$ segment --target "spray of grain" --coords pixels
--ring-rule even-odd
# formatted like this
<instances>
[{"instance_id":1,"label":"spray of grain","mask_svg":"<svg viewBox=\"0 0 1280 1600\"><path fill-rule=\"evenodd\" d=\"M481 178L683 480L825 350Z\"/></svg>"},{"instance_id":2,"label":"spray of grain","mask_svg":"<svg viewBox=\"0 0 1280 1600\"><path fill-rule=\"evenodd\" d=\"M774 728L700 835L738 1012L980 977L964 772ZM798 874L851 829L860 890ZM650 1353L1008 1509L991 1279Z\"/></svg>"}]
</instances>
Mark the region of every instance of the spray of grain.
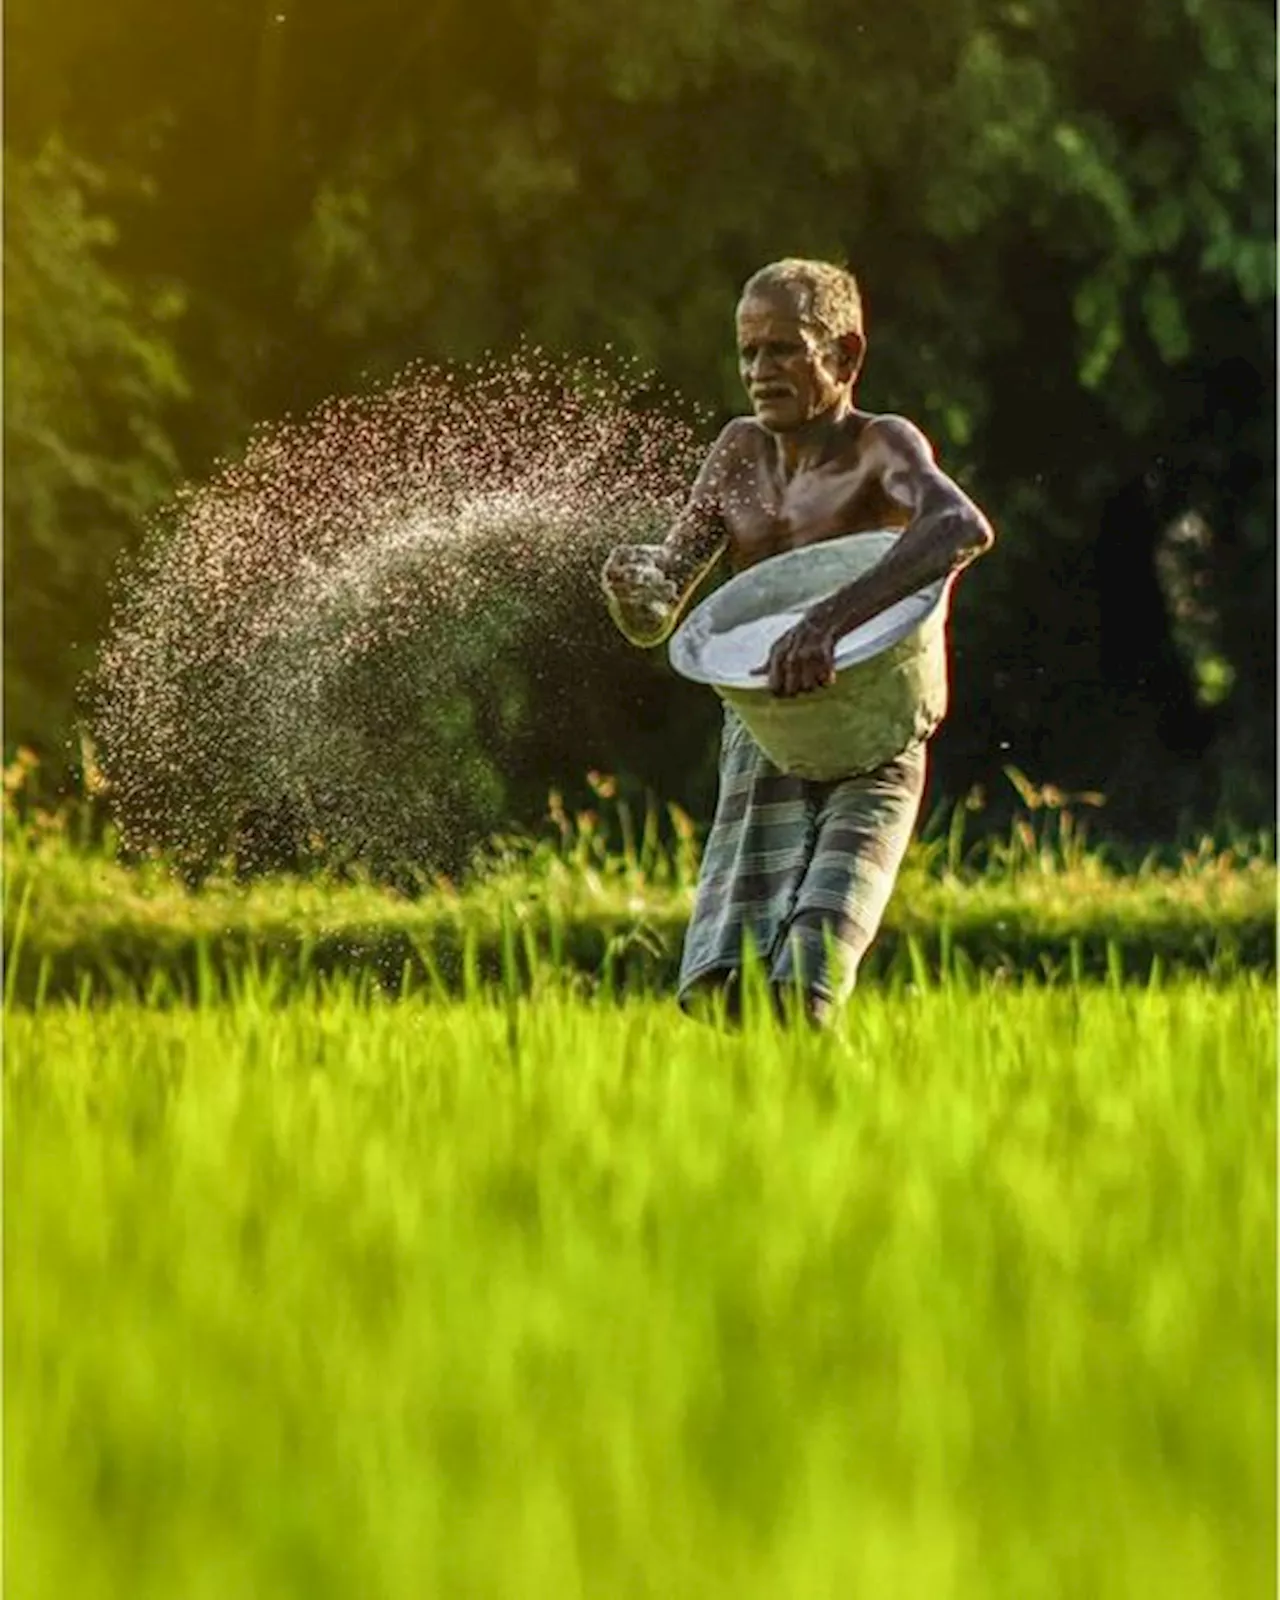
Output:
<instances>
[{"instance_id":1,"label":"spray of grain","mask_svg":"<svg viewBox=\"0 0 1280 1600\"><path fill-rule=\"evenodd\" d=\"M682 501L700 449L700 424L647 376L614 361L561 363L531 350L465 369L413 368L376 394L331 401L306 418L259 430L242 460L178 498L126 580L91 692L93 731L122 831L133 848L160 847L197 861L216 858L251 818L272 817L314 856L435 866L452 861L502 809L502 753L533 737L546 716L573 717L575 696L590 694L591 641L602 647L598 567L614 543L657 538Z\"/></svg>"}]
</instances>

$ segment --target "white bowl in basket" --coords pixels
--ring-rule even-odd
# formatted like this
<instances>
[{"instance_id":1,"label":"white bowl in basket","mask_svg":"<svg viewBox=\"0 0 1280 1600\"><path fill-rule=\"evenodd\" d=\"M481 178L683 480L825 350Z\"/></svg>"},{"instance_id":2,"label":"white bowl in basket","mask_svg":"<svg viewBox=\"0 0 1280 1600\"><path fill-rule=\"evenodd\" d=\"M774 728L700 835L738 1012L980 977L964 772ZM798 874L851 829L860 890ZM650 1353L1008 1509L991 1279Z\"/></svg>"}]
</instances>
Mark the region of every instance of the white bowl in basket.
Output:
<instances>
[{"instance_id":1,"label":"white bowl in basket","mask_svg":"<svg viewBox=\"0 0 1280 1600\"><path fill-rule=\"evenodd\" d=\"M698 605L675 632L668 647L672 666L685 677L711 685L740 718L768 758L782 770L812 779L830 780L872 770L933 731L946 713L948 697L946 624L951 584L943 578L902 600L839 640L835 652L836 681L830 686L791 698L774 697L764 676L752 670L766 660L775 641L798 622L808 609L877 564L899 535L888 529L831 539L771 557L734 576Z\"/></svg>"}]
</instances>

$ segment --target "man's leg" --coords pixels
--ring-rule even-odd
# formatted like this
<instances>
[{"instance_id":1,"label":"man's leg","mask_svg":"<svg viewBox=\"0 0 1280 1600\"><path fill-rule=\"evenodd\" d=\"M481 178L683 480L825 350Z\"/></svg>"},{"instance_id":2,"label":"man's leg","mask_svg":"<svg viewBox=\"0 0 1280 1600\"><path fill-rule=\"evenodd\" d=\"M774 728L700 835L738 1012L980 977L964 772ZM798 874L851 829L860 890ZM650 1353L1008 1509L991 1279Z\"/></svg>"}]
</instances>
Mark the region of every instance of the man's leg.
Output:
<instances>
[{"instance_id":1,"label":"man's leg","mask_svg":"<svg viewBox=\"0 0 1280 1600\"><path fill-rule=\"evenodd\" d=\"M919 744L871 773L829 785L817 815L813 851L770 968L770 979L781 1012L822 1027L830 1022L853 990L863 956L877 933L918 815L926 776L926 748Z\"/></svg>"},{"instance_id":2,"label":"man's leg","mask_svg":"<svg viewBox=\"0 0 1280 1600\"><path fill-rule=\"evenodd\" d=\"M724 967L706 974L688 987L679 997L679 1004L685 1013L699 1022L737 1024L741 1019L741 974L739 969Z\"/></svg>"},{"instance_id":3,"label":"man's leg","mask_svg":"<svg viewBox=\"0 0 1280 1600\"><path fill-rule=\"evenodd\" d=\"M759 954L767 975L769 955L792 908L808 862L818 806L816 787L800 777L782 773L767 760L735 714L727 710L722 738L716 812L704 851L692 914L683 945L677 993L685 1011L714 1020L718 1014L735 1021L741 1014L741 970L748 944Z\"/></svg>"}]
</instances>

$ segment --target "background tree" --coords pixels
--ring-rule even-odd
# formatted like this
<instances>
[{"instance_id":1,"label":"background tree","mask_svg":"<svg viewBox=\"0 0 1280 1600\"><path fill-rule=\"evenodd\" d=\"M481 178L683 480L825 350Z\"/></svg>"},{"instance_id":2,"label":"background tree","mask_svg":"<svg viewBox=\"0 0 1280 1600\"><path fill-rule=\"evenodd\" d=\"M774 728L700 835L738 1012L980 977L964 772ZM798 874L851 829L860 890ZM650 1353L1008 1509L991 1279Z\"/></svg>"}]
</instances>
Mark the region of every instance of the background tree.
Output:
<instances>
[{"instance_id":1,"label":"background tree","mask_svg":"<svg viewBox=\"0 0 1280 1600\"><path fill-rule=\"evenodd\" d=\"M994 784L1005 761L1070 787L1103 787L1113 830L1151 838L1216 818L1261 825L1274 807L1274 13L1258 0L1141 0L1118 11L1098 0L975 0L845 13L805 0L741 8L723 0L660 0L608 8L583 0L443 0L427 9L386 0L353 11L335 0L172 8L141 0L58 13L21 0L10 11L9 142L29 157L55 131L112 174L148 174L153 194L118 184L108 202L120 235L111 268L139 311L157 278L181 285L187 313L171 331L198 402L174 414L163 380L151 392L188 472L239 446L246 424L367 384L415 357L469 357L527 336L556 351L619 347L722 417L740 409L729 321L739 284L760 262L790 252L849 259L868 291L871 343L862 402L916 416L1001 528L998 550L959 591L954 630L959 716L939 737L935 791ZM617 713L576 752L555 741L504 799L522 812L569 766L613 766L702 808L708 802L713 705L670 699L659 666L643 682L622 654L596 691ZM1188 655L1167 576L1180 560L1167 532L1185 511L1197 512L1198 650ZM657 751L628 732L638 701L680 713ZM95 574L81 522L63 525L69 568ZM80 638L101 627L98 577L82 586ZM67 710L56 694L33 717L53 734ZM27 228L10 184L10 240ZM28 695L11 684L11 722Z\"/></svg>"},{"instance_id":2,"label":"background tree","mask_svg":"<svg viewBox=\"0 0 1280 1600\"><path fill-rule=\"evenodd\" d=\"M169 331L183 304L178 290L129 283L110 262L117 230L101 209L107 198L103 175L51 136L32 157L10 154L6 164L5 383L4 491L6 584L4 589L6 740L57 749L66 733L78 675L87 667L114 563L138 535L146 515L174 485L178 465L166 428L166 412L187 390Z\"/></svg>"}]
</instances>

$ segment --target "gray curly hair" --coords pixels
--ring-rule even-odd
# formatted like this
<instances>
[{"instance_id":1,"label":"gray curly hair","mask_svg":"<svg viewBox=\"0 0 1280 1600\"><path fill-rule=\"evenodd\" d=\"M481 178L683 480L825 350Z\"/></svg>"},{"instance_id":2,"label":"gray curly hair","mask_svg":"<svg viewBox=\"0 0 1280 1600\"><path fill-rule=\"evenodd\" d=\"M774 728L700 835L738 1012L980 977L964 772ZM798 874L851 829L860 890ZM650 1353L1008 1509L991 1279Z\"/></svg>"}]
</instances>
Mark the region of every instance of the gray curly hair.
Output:
<instances>
[{"instance_id":1,"label":"gray curly hair","mask_svg":"<svg viewBox=\"0 0 1280 1600\"><path fill-rule=\"evenodd\" d=\"M782 292L796 305L801 322L829 338L838 339L847 334L864 335L862 297L856 278L848 269L830 263L800 258L786 258L765 266L753 274L743 287L742 299L755 295L768 297Z\"/></svg>"}]
</instances>

